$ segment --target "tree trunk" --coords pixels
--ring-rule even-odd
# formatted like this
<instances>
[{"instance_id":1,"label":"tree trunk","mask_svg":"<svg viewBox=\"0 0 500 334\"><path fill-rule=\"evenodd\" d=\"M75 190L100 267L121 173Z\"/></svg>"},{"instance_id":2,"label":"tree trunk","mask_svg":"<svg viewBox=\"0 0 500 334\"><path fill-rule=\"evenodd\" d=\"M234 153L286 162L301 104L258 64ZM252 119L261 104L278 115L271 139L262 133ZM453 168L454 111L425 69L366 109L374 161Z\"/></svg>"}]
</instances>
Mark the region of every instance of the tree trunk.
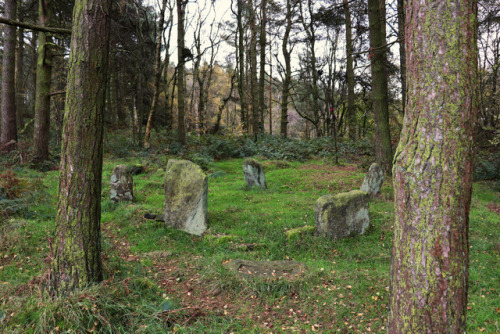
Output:
<instances>
[{"instance_id":1,"label":"tree trunk","mask_svg":"<svg viewBox=\"0 0 500 334\"><path fill-rule=\"evenodd\" d=\"M2 111L1 124L0 149L11 150L16 147L17 139L16 109L15 98L15 64L16 42L16 28L5 24L4 28L4 41L2 73L2 90L1 107ZM17 4L16 0L5 0L5 14L7 18L15 20L16 16Z\"/></svg>"},{"instance_id":2,"label":"tree trunk","mask_svg":"<svg viewBox=\"0 0 500 334\"><path fill-rule=\"evenodd\" d=\"M388 329L388 333L465 333L468 277L468 227L471 196L475 130L477 126L478 100L477 49L477 3L473 0L458 0L451 2L427 2L408 0L406 4L406 14L405 43L407 55L408 94L404 126L395 158L394 175L395 219L391 271L391 290Z\"/></svg>"},{"instance_id":3,"label":"tree trunk","mask_svg":"<svg viewBox=\"0 0 500 334\"><path fill-rule=\"evenodd\" d=\"M346 70L347 92L347 103L346 122L348 130L349 139L354 140L356 136L356 125L355 102L355 95L354 91L355 85L354 77L353 56L353 50L351 14L348 0L343 0L346 24L346 53L347 57L346 62Z\"/></svg>"},{"instance_id":4,"label":"tree trunk","mask_svg":"<svg viewBox=\"0 0 500 334\"><path fill-rule=\"evenodd\" d=\"M103 153L103 114L105 106L105 96L108 60L111 0L77 0L74 4L72 37L66 98L60 173L58 204L54 242L54 258L52 263L51 286L54 292L62 294L102 280L100 219L101 215L101 188Z\"/></svg>"},{"instance_id":5,"label":"tree trunk","mask_svg":"<svg viewBox=\"0 0 500 334\"><path fill-rule=\"evenodd\" d=\"M290 92L291 72L291 52L288 48L289 36L291 31L292 25L292 19L291 0L287 0L286 4L287 8L286 15L286 22L287 22L283 39L282 44L282 50L285 62L285 73L283 83L282 93L281 108L281 115L280 132L282 137L286 138L288 134L287 135L288 117L288 100Z\"/></svg>"},{"instance_id":6,"label":"tree trunk","mask_svg":"<svg viewBox=\"0 0 500 334\"><path fill-rule=\"evenodd\" d=\"M26 89L27 101L30 101L26 106L25 113L25 117L28 118L33 119L35 114L36 87L36 67L38 55L37 54L37 49L38 31L31 31L30 35L31 33L29 44L29 59L30 65L27 76L26 85Z\"/></svg>"},{"instance_id":7,"label":"tree trunk","mask_svg":"<svg viewBox=\"0 0 500 334\"><path fill-rule=\"evenodd\" d=\"M137 142L139 146L142 146L142 130L144 111L143 80L142 67L138 67L136 72L137 78L136 86L135 91L134 105L132 111L132 118L134 137L134 142Z\"/></svg>"},{"instance_id":8,"label":"tree trunk","mask_svg":"<svg viewBox=\"0 0 500 334\"><path fill-rule=\"evenodd\" d=\"M404 38L405 24L404 0L398 0L398 37L399 41L400 61L400 71L402 103L402 114L404 115L405 112L407 91L406 86L406 55Z\"/></svg>"},{"instance_id":9,"label":"tree trunk","mask_svg":"<svg viewBox=\"0 0 500 334\"><path fill-rule=\"evenodd\" d=\"M261 126L259 130L263 133L264 119L264 115L266 107L265 102L265 76L266 54L266 46L267 42L266 23L267 18L266 15L266 10L267 0L261 0L261 11L260 34L259 40L260 48L260 58L259 91L258 95L259 99L259 104L260 122Z\"/></svg>"},{"instance_id":10,"label":"tree trunk","mask_svg":"<svg viewBox=\"0 0 500 334\"><path fill-rule=\"evenodd\" d=\"M126 94L122 93L125 88L122 81L120 79L121 72L117 68L114 76L113 74L113 86L112 97L116 106L118 126L124 129L128 127L127 120L127 116L125 111L126 109L125 102L126 100L122 102L122 98L126 99L125 98Z\"/></svg>"},{"instance_id":11,"label":"tree trunk","mask_svg":"<svg viewBox=\"0 0 500 334\"><path fill-rule=\"evenodd\" d=\"M160 81L162 69L161 54L162 37L164 28L166 4L166 0L163 0L161 9L160 10L159 25L156 44L155 63L155 69L154 86L153 99L149 113L146 127L145 131L144 146L146 148L150 148L150 137L154 115L155 115L159 97L160 91Z\"/></svg>"},{"instance_id":12,"label":"tree trunk","mask_svg":"<svg viewBox=\"0 0 500 334\"><path fill-rule=\"evenodd\" d=\"M389 122L388 88L387 71L385 24L385 0L368 0L369 34L371 49L370 55L372 78L372 89L373 107L375 126L375 139L376 159L382 169L387 175L391 175L392 167L392 151Z\"/></svg>"},{"instance_id":13,"label":"tree trunk","mask_svg":"<svg viewBox=\"0 0 500 334\"><path fill-rule=\"evenodd\" d=\"M248 0L248 6L250 13L250 30L251 34L249 55L250 59L250 79L251 99L252 121L252 133L256 135L260 132L259 121L259 97L258 93L257 70L257 36L256 15L253 0Z\"/></svg>"},{"instance_id":14,"label":"tree trunk","mask_svg":"<svg viewBox=\"0 0 500 334\"><path fill-rule=\"evenodd\" d=\"M50 95L52 67L52 39L49 34L41 31L38 35L36 87L35 102L34 148L34 157L35 161L43 161L49 158L50 121ZM52 10L52 4L50 0L39 0L39 17L41 26L46 26L51 24Z\"/></svg>"},{"instance_id":15,"label":"tree trunk","mask_svg":"<svg viewBox=\"0 0 500 334\"><path fill-rule=\"evenodd\" d=\"M185 34L184 29L184 23L185 7L186 3L185 0L177 0L177 15L178 19L177 34L178 50L177 48L178 62L177 80L178 104L178 142L184 145L186 143L185 124L184 117L185 119L185 96L184 63L185 63L183 55L184 43L184 38Z\"/></svg>"},{"instance_id":16,"label":"tree trunk","mask_svg":"<svg viewBox=\"0 0 500 334\"><path fill-rule=\"evenodd\" d=\"M272 135L273 133L273 85L272 56L272 43L270 43L270 66L269 95L269 134Z\"/></svg>"},{"instance_id":17,"label":"tree trunk","mask_svg":"<svg viewBox=\"0 0 500 334\"><path fill-rule=\"evenodd\" d=\"M319 77L317 67L317 60L315 54L316 30L316 23L314 20L313 0L308 0L307 3L309 13L311 17L309 24L305 23L304 15L303 14L302 4L300 1L301 16L302 24L306 34L309 44L311 55L310 59L311 63L312 89L312 108L313 118L312 122L315 128L316 133L316 137L322 137L321 129L319 109L319 92L318 85Z\"/></svg>"},{"instance_id":18,"label":"tree trunk","mask_svg":"<svg viewBox=\"0 0 500 334\"><path fill-rule=\"evenodd\" d=\"M240 98L240 116L243 129L244 133L249 133L249 124L247 116L248 112L248 107L246 99L246 86L245 67L244 47L244 43L243 12L243 0L238 0L237 16L238 34L238 60L239 67L238 86L238 90Z\"/></svg>"},{"instance_id":19,"label":"tree trunk","mask_svg":"<svg viewBox=\"0 0 500 334\"><path fill-rule=\"evenodd\" d=\"M25 88L24 53L25 49L24 40L24 29L19 28L18 33L18 41L16 51L16 76L15 80L16 84L16 113L17 127L22 130L24 126L24 118L25 106L24 102L25 94ZM19 19L22 20L23 18L20 12L19 15Z\"/></svg>"}]
</instances>

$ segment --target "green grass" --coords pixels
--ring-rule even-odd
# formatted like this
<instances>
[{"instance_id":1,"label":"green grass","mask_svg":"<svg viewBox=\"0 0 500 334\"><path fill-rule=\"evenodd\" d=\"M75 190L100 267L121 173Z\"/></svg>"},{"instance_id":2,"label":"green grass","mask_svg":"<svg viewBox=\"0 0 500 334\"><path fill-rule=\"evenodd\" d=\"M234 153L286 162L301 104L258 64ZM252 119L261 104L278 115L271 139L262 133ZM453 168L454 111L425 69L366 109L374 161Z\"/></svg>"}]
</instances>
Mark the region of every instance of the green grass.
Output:
<instances>
[{"instance_id":1,"label":"green grass","mask_svg":"<svg viewBox=\"0 0 500 334\"><path fill-rule=\"evenodd\" d=\"M120 159L107 158L104 165L102 203L103 249L106 282L78 292L66 299L52 299L44 289L44 276L47 272L46 260L50 253L47 239L54 231L57 189L57 172L41 173L22 168L17 169L17 175L31 184L30 205L1 223L0 256L0 332L49 332L78 331L154 333L168 331L179 333L247 333L309 331L328 332L384 332L386 322L393 215L391 180L385 181L381 196L370 203L371 227L366 235L335 242L309 233L292 238L287 237L284 231L314 225L314 203L323 194L352 190L360 187L365 174L354 165L346 163L336 167L327 160L296 162L264 161L268 190L247 189L244 184L242 168L243 158L216 162L210 165L209 192L209 230L204 238L165 228L163 223L142 218L145 213L161 214L164 200L163 182L165 159L160 156L138 158ZM499 196L484 183L474 185L470 219L470 275L468 331L473 333L482 331L490 333L498 331L498 228L500 217L486 206L500 203ZM294 260L304 262L309 269L303 278L292 281L243 280L225 268L224 263L237 258L259 260ZM135 203L109 204L109 178L113 166L120 163L145 165L145 173L134 177ZM244 249L246 244L259 244L252 252Z\"/></svg>"}]
</instances>

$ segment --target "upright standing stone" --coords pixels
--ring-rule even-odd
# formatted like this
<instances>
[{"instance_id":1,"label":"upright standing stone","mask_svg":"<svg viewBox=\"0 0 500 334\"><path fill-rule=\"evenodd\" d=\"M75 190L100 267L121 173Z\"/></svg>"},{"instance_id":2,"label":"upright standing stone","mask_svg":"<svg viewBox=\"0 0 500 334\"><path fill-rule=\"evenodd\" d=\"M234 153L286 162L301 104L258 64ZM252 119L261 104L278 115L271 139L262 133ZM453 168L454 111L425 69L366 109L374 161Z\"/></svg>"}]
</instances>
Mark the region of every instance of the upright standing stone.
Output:
<instances>
[{"instance_id":1,"label":"upright standing stone","mask_svg":"<svg viewBox=\"0 0 500 334\"><path fill-rule=\"evenodd\" d=\"M254 159L246 158L243 164L243 168L244 176L247 186L251 187L256 186L266 189L265 175L264 170L261 164Z\"/></svg>"},{"instance_id":2,"label":"upright standing stone","mask_svg":"<svg viewBox=\"0 0 500 334\"><path fill-rule=\"evenodd\" d=\"M368 172L366 175L360 190L365 192L372 196L378 195L380 192L382 184L384 180L384 173L380 167L377 163L373 163L370 167Z\"/></svg>"},{"instance_id":3,"label":"upright standing stone","mask_svg":"<svg viewBox=\"0 0 500 334\"><path fill-rule=\"evenodd\" d=\"M113 168L110 183L110 202L127 201L133 201L133 179L130 173L129 168L125 165L118 165Z\"/></svg>"},{"instance_id":4,"label":"upright standing stone","mask_svg":"<svg viewBox=\"0 0 500 334\"><path fill-rule=\"evenodd\" d=\"M206 175L198 165L186 160L182 160L170 159L167 164L165 176L165 191L164 220L167 227L173 227L191 234L200 235L206 231L207 227L207 204L208 184Z\"/></svg>"},{"instance_id":5,"label":"upright standing stone","mask_svg":"<svg viewBox=\"0 0 500 334\"><path fill-rule=\"evenodd\" d=\"M315 210L316 233L334 239L338 239L365 233L366 230L369 226L369 195L365 192L358 190L354 190L347 193L342 193L335 195L326 195L319 198L316 203Z\"/></svg>"}]
</instances>

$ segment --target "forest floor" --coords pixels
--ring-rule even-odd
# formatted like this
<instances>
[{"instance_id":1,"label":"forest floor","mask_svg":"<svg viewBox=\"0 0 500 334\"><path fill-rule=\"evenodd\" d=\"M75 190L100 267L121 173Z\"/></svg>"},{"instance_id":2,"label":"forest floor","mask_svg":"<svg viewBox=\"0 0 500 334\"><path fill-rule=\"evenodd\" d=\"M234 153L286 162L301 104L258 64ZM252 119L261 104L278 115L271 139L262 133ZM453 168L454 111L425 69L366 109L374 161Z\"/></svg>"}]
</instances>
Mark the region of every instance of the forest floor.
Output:
<instances>
[{"instance_id":1,"label":"forest floor","mask_svg":"<svg viewBox=\"0 0 500 334\"><path fill-rule=\"evenodd\" d=\"M329 159L298 162L263 160L268 190L247 189L244 184L241 159L219 161L210 165L208 210L210 228L204 236L196 237L164 226L162 222L143 219L145 213L161 214L164 200L163 179L166 162L164 156L119 159L107 156L104 165L102 201L102 250L105 274L104 282L63 298L50 297L46 288L51 253L49 245L54 230L58 174L56 170L43 173L23 167L13 168L20 199L4 203L4 216L0 221L0 333L128 332L155 333L167 331L178 333L337 333L385 332L388 297L393 215L392 180L385 180L381 195L370 202L370 228L365 235L334 242L308 233L290 239L283 233L289 229L314 225L314 204L321 195L359 189L365 173L354 161L334 165ZM500 196L486 182L474 183L470 219L470 266L468 316L468 333L499 333L499 254ZM242 278L227 268L226 264L233 259L300 261L308 267L304 275L294 280ZM146 170L134 178L135 201L131 203L109 203L109 181L112 167L121 163L129 165L142 164Z\"/></svg>"}]
</instances>

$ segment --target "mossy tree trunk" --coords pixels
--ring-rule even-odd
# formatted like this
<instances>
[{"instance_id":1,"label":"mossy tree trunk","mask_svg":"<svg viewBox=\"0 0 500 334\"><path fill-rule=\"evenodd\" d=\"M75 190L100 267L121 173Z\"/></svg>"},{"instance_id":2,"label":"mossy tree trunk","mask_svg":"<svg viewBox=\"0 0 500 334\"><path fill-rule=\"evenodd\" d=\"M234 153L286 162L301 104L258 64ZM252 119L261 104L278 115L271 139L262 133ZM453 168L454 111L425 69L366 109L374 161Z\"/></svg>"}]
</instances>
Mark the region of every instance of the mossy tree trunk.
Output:
<instances>
[{"instance_id":1,"label":"mossy tree trunk","mask_svg":"<svg viewBox=\"0 0 500 334\"><path fill-rule=\"evenodd\" d=\"M477 3L473 0L459 0L443 2L408 0L406 4L406 18L405 41L407 57L408 95L404 125L399 145L395 155L394 176L395 212L394 235L391 270L391 288L388 333L464 333L466 329L466 316L468 273L468 230L474 150L474 136L477 124L478 101L477 58L476 42L477 38Z\"/></svg>"},{"instance_id":2,"label":"mossy tree trunk","mask_svg":"<svg viewBox=\"0 0 500 334\"><path fill-rule=\"evenodd\" d=\"M38 38L36 78L35 109L35 115L34 136L33 140L34 148L34 159L37 161L43 161L49 158L50 119L50 97L52 66L52 38L49 33L39 31ZM39 0L39 18L41 27L50 26L52 13L52 2L49 0Z\"/></svg>"},{"instance_id":3,"label":"mossy tree trunk","mask_svg":"<svg viewBox=\"0 0 500 334\"><path fill-rule=\"evenodd\" d=\"M385 23L385 0L368 0L369 36L371 46L369 55L371 63L373 108L375 125L375 140L376 158L385 174L391 175L392 165L392 151L389 122L388 85L386 50Z\"/></svg>"},{"instance_id":4,"label":"mossy tree trunk","mask_svg":"<svg viewBox=\"0 0 500 334\"><path fill-rule=\"evenodd\" d=\"M16 148L17 138L16 105L15 102L15 63L16 41L16 27L8 25L4 25L4 44L2 65L1 114L1 123L0 148L10 150ZM16 20L17 0L6 0L4 5L5 7L5 16L9 19Z\"/></svg>"},{"instance_id":5,"label":"mossy tree trunk","mask_svg":"<svg viewBox=\"0 0 500 334\"><path fill-rule=\"evenodd\" d=\"M58 206L56 218L56 230L54 240L54 258L52 263L51 286L55 293L65 293L102 280L103 275L102 271L100 235L102 162L103 146L103 116L105 105L106 80L107 76L111 0L77 0L74 5L72 34L63 131L59 185Z\"/></svg>"}]
</instances>

